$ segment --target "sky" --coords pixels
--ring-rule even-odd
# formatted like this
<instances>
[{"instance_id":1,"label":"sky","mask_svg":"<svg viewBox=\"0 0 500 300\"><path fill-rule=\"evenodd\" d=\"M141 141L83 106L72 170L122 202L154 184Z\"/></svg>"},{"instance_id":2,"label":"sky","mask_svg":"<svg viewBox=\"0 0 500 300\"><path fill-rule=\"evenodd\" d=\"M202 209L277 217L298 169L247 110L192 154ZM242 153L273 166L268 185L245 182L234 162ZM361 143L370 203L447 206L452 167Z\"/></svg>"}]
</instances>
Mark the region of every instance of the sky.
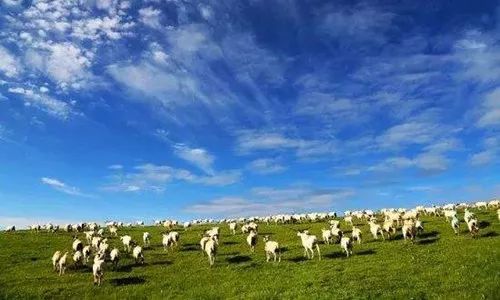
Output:
<instances>
[{"instance_id":1,"label":"sky","mask_svg":"<svg viewBox=\"0 0 500 300\"><path fill-rule=\"evenodd\" d=\"M214 218L354 209L374 209L490 199L500 195L500 3L496 1L310 1L279 0L269 1L97 0L72 0L30 1L0 0L0 226L50 221L57 222L95 220L134 220Z\"/></svg>"}]
</instances>

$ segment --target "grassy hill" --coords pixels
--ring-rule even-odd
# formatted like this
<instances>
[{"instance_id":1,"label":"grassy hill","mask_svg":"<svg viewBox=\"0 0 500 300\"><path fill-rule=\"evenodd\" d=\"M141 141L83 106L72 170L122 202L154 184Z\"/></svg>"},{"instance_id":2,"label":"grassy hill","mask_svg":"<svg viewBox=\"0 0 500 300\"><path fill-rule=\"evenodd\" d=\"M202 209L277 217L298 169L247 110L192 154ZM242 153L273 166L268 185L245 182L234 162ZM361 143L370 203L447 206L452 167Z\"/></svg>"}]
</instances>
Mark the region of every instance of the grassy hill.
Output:
<instances>
[{"instance_id":1,"label":"grassy hill","mask_svg":"<svg viewBox=\"0 0 500 300\"><path fill-rule=\"evenodd\" d=\"M181 234L181 246L172 252L165 253L161 245L161 233L165 230L159 227L123 228L119 231L120 236L128 232L136 241L142 241L142 232L149 231L152 235L152 246L145 250L145 265L135 265L130 256L122 257L119 268L114 272L108 264L102 287L93 286L91 265L74 270L71 262L66 274L60 277L52 270L50 258L56 250L71 250L72 233L54 233L21 231L10 233L0 232L0 298L6 299L47 298L97 298L101 299L152 298L212 299L230 298L259 299L277 298L294 299L337 299L341 298L364 299L370 298L439 299L500 299L500 225L495 211L491 210L487 212L476 212L481 224L480 237L472 238L466 231L466 225L462 222L462 235L455 236L449 224L443 218L423 217L425 230L415 243L403 241L400 233L392 240L373 240L369 234L366 222L362 226L364 237L363 245L355 245L353 257L346 258L338 245L321 245L323 261L303 259L303 249L295 231L305 229L320 237L320 230L327 223L312 223L281 225L259 225L259 243L254 254L250 253L243 234L230 235L227 225L221 225L222 233L216 265L210 269L206 255L202 255L198 244L201 232L208 226L196 226L186 230L178 229ZM265 263L262 238L266 234L270 234L284 248L282 263ZM119 238L110 238L110 244L122 250ZM342 221L342 229L348 229Z\"/></svg>"}]
</instances>

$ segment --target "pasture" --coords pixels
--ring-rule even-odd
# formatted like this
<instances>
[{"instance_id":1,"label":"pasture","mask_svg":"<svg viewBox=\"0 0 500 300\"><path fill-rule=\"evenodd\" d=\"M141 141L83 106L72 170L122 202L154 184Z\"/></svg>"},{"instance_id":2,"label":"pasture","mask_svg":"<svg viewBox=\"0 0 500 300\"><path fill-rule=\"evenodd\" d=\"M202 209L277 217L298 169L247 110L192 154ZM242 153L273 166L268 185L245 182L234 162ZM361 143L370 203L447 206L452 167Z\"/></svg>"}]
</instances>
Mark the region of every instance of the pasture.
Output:
<instances>
[{"instance_id":1,"label":"pasture","mask_svg":"<svg viewBox=\"0 0 500 300\"><path fill-rule=\"evenodd\" d=\"M161 234L166 229L152 226L119 229L118 235L129 234L142 245L142 233L147 231L152 234L151 247L144 249L145 265L136 265L130 255L125 255L119 238L109 238L110 244L119 248L122 253L122 258L116 271L107 263L102 286L93 286L91 262L86 266L75 269L70 261L66 274L60 276L52 270L51 257L56 250L71 251L73 233L59 232L55 233L22 231L0 233L0 299L91 299L163 299L167 298L188 299L368 299L376 298L411 299L500 299L500 225L495 210L475 211L480 223L479 237L473 238L468 234L465 223L461 223L461 234L457 237L448 223L441 217L423 216L425 230L414 243L403 240L400 231L394 239L385 241L372 239L366 222L357 222L364 232L362 245L355 244L353 256L346 258L339 245L320 245L323 257L321 261L304 259L300 240L296 235L297 230L307 229L321 239L321 228L329 226L326 222L277 225L259 224L259 240L255 253L251 253L245 241L246 236L239 231L236 235L230 234L227 224L221 224L220 244L214 267L209 266L207 256L202 254L199 244L200 234L211 226L196 226L186 229L176 228L181 235L180 244L174 251L165 252L161 244ZM266 263L262 239L267 234L280 243L283 250L281 263ZM341 221L341 227L346 233L350 232L350 227ZM80 232L79 237L84 242L84 236Z\"/></svg>"}]
</instances>

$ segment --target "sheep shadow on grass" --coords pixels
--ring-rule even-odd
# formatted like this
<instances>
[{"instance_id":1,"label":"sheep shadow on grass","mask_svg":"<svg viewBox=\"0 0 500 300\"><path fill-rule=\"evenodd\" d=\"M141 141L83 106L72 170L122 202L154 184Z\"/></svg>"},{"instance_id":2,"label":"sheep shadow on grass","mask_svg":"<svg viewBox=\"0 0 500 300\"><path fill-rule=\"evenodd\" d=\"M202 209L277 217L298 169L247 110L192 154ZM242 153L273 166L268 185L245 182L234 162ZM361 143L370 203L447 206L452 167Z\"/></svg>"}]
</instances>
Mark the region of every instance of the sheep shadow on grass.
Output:
<instances>
[{"instance_id":1,"label":"sheep shadow on grass","mask_svg":"<svg viewBox=\"0 0 500 300\"><path fill-rule=\"evenodd\" d=\"M484 233L479 236L481 237L495 237L499 235L499 234L493 231L489 231L489 232Z\"/></svg>"},{"instance_id":2,"label":"sheep shadow on grass","mask_svg":"<svg viewBox=\"0 0 500 300\"><path fill-rule=\"evenodd\" d=\"M420 238L416 240L416 244L423 245L431 244L436 242L440 239L439 238L436 234L436 236L432 236L427 238Z\"/></svg>"},{"instance_id":3,"label":"sheep shadow on grass","mask_svg":"<svg viewBox=\"0 0 500 300\"><path fill-rule=\"evenodd\" d=\"M250 261L251 259L251 257L247 255L235 255L237 256L233 256L225 259L230 263L234 264L238 264Z\"/></svg>"},{"instance_id":4,"label":"sheep shadow on grass","mask_svg":"<svg viewBox=\"0 0 500 300\"><path fill-rule=\"evenodd\" d=\"M376 251L372 249L365 249L367 250L363 250L354 252L354 255L360 255L362 256L367 255L371 255L376 253Z\"/></svg>"},{"instance_id":5,"label":"sheep shadow on grass","mask_svg":"<svg viewBox=\"0 0 500 300\"><path fill-rule=\"evenodd\" d=\"M482 229L489 227L491 224L490 222L486 221L480 221L479 224L479 228Z\"/></svg>"},{"instance_id":6,"label":"sheep shadow on grass","mask_svg":"<svg viewBox=\"0 0 500 300\"><path fill-rule=\"evenodd\" d=\"M297 263L300 262L309 260L309 259L303 256L296 256L298 257L289 258L286 260Z\"/></svg>"},{"instance_id":7,"label":"sheep shadow on grass","mask_svg":"<svg viewBox=\"0 0 500 300\"><path fill-rule=\"evenodd\" d=\"M346 257L346 255L342 252L337 251L335 252L327 253L323 255L323 257L333 259Z\"/></svg>"},{"instance_id":8,"label":"sheep shadow on grass","mask_svg":"<svg viewBox=\"0 0 500 300\"><path fill-rule=\"evenodd\" d=\"M142 277L134 276L131 277L119 278L113 279L110 281L113 286L136 285L139 284L143 284L147 281Z\"/></svg>"},{"instance_id":9,"label":"sheep shadow on grass","mask_svg":"<svg viewBox=\"0 0 500 300\"><path fill-rule=\"evenodd\" d=\"M227 241L222 243L224 245L234 245L239 243L232 241Z\"/></svg>"},{"instance_id":10,"label":"sheep shadow on grass","mask_svg":"<svg viewBox=\"0 0 500 300\"><path fill-rule=\"evenodd\" d=\"M433 237L437 237L439 233L440 232L435 231L432 231L428 232L424 232L418 235L418 237L424 239Z\"/></svg>"},{"instance_id":11,"label":"sheep shadow on grass","mask_svg":"<svg viewBox=\"0 0 500 300\"><path fill-rule=\"evenodd\" d=\"M181 246L183 247L179 250L182 251L200 251L200 247L199 245L197 246Z\"/></svg>"}]
</instances>

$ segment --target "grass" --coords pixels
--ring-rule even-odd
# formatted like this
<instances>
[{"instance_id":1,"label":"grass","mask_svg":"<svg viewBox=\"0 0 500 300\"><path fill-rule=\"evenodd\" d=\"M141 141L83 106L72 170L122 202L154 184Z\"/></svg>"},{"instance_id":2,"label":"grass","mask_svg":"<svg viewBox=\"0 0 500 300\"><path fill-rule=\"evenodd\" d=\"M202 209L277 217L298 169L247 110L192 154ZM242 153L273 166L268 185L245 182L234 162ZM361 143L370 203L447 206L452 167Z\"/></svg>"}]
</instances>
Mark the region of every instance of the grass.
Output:
<instances>
[{"instance_id":1,"label":"grass","mask_svg":"<svg viewBox=\"0 0 500 300\"><path fill-rule=\"evenodd\" d=\"M481 224L480 237L473 238L467 233L463 222L461 236L455 236L450 226L443 218L423 217L425 230L415 243L403 241L400 233L391 241L375 241L369 236L367 224L362 225L364 244L355 245L353 256L347 259L341 251L339 245L321 245L323 260L306 260L296 231L306 228L319 237L321 229L326 223L312 223L281 225L260 225L258 249L254 254L250 253L243 234L231 235L226 224L222 226L220 246L215 267L209 268L207 257L202 255L198 245L200 233L208 227L204 226L178 230L181 234L181 246L168 254L161 247L161 234L164 228L154 227L120 229L119 234L129 233L136 241L141 241L142 232L149 231L153 236L151 248L145 250L145 265L135 265L130 256L122 257L119 268L114 271L108 264L102 287L93 286L91 266L74 269L71 265L64 276L59 277L52 269L50 258L56 250L71 250L72 234L63 232L55 233L19 231L14 233L0 233L0 299L34 299L41 298L80 299L84 298L121 299L163 299L167 298L190 299L369 299L500 299L500 224L494 211L476 212ZM262 239L263 234L270 234L274 240L279 241L284 250L281 263L266 263ZM111 238L111 246L120 246L120 238ZM343 223L343 230L348 231Z\"/></svg>"}]
</instances>

